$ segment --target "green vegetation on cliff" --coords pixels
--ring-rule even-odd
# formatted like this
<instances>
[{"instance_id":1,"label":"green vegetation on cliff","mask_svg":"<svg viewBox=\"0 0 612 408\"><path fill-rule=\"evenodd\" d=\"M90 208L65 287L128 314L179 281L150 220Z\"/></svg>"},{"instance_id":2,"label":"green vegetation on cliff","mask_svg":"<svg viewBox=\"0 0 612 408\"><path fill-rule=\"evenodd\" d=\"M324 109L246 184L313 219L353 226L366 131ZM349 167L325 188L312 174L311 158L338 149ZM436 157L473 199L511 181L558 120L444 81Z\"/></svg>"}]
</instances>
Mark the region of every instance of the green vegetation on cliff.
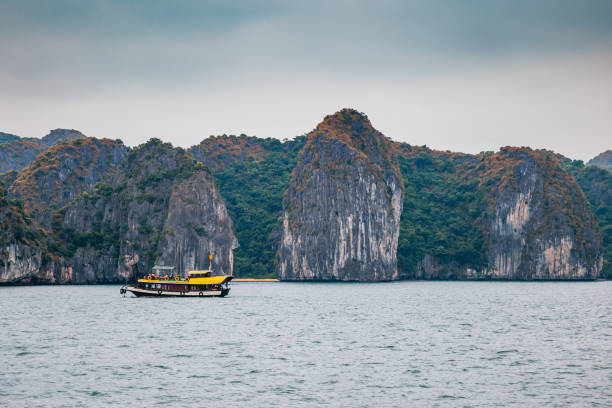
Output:
<instances>
[{"instance_id":1,"label":"green vegetation on cliff","mask_svg":"<svg viewBox=\"0 0 612 408\"><path fill-rule=\"evenodd\" d=\"M0 185L0 248L12 243L16 243L41 247L43 246L42 240L43 234L41 230L36 227L32 219L25 210L22 202L15 199L9 200L6 190Z\"/></svg>"},{"instance_id":2,"label":"green vegetation on cliff","mask_svg":"<svg viewBox=\"0 0 612 408\"><path fill-rule=\"evenodd\" d=\"M583 162L579 160L571 160L563 157L559 157L565 170L574 176L589 202L592 211L599 225L602 237L602 241L604 252L601 276L612 280L612 173L594 165L585 166Z\"/></svg>"},{"instance_id":3,"label":"green vegetation on cliff","mask_svg":"<svg viewBox=\"0 0 612 408\"><path fill-rule=\"evenodd\" d=\"M264 139L230 136L207 139L207 146L213 142L208 151L199 157L213 168L220 190L233 221L234 231L240 246L234 252L234 275L242 277L269 278L274 276L274 261L279 239L282 220L282 199L297 161L297 156L305 141L305 137L299 137L294 140L282 143L276 139L268 138ZM258 155L231 154L228 152L240 152L239 146L248 143L254 146L250 149Z\"/></svg>"},{"instance_id":4,"label":"green vegetation on cliff","mask_svg":"<svg viewBox=\"0 0 612 408\"><path fill-rule=\"evenodd\" d=\"M417 266L427 254L434 257L441 265L445 278L454 277L456 266L465 265L481 268L485 266L487 249L485 236L479 225L479 220L485 207L483 195L479 188L478 177L470 176L473 170L481 159L474 156L435 152L423 147L414 147L403 145L398 158L399 166L403 177L405 190L403 210L400 225L400 234L398 246L398 267L401 276L408 278L415 277Z\"/></svg>"},{"instance_id":5,"label":"green vegetation on cliff","mask_svg":"<svg viewBox=\"0 0 612 408\"><path fill-rule=\"evenodd\" d=\"M4 172L12 170L21 170L33 161L41 153L45 151L48 147L36 141L25 139L16 139L0 144L0 172Z\"/></svg>"},{"instance_id":6,"label":"green vegetation on cliff","mask_svg":"<svg viewBox=\"0 0 612 408\"><path fill-rule=\"evenodd\" d=\"M0 144L20 139L20 137L12 134L1 132L0 133Z\"/></svg>"},{"instance_id":7,"label":"green vegetation on cliff","mask_svg":"<svg viewBox=\"0 0 612 408\"><path fill-rule=\"evenodd\" d=\"M473 155L434 151L421 147L398 144L398 159L404 180L405 192L398 250L398 267L402 275L407 278L422 277L423 262L429 262L435 278L458 278L457 272L465 273L465 267L480 271L491 267L487 254L492 251L490 239L499 240L500 236L490 236L492 223L500 222L505 225L509 220L494 220L497 205L521 193L520 182L530 173L536 182L529 206L530 221L520 233L524 242L536 243L540 237L561 237L569 233L573 240L572 253L591 267L595 265L600 252L598 243L599 229L587 203L588 198L602 229L605 247L609 246L609 209L604 192L611 194L612 190L597 183L608 176L605 171L591 167L585 170L581 162L573 167L571 161L562 167L551 152L518 147L504 147L497 153L490 152ZM585 192L585 196L571 174L575 175ZM496 240L499 250L511 242L501 243ZM610 254L608 249L604 264L609 265ZM593 194L590 190L597 190L599 194Z\"/></svg>"},{"instance_id":8,"label":"green vegetation on cliff","mask_svg":"<svg viewBox=\"0 0 612 408\"><path fill-rule=\"evenodd\" d=\"M275 259L281 237L283 200L302 149L314 155L334 147L333 143L306 146L306 136L285 142L242 135L210 137L187 151L155 139L130 150L117 140L87 138L73 130L55 130L46 137L48 144L61 143L49 149L36 141L0 133L1 152L19 167L35 160L24 169L0 174L0 246L13 242L41 248L46 263L76 256L88 260L83 248L116 260L127 254L138 254L142 268L149 268L159 256L165 239L173 233L164 226L172 188L196 173L212 171L233 223L233 229L240 246L234 252L234 274L243 277L274 277ZM596 262L600 253L599 236L603 238L603 276L612 278L612 173L546 151L512 147L476 155L435 151L427 148L392 142L388 139L373 138L356 111L344 110L324 121L319 131L341 140L354 151L356 159L366 159L377 173L401 173L404 191L397 257L400 278L420 278L429 261L429 278L465 278L466 268L481 270L487 268L494 245L489 236L497 204L517 195L519 182L529 174L538 179L535 190L530 225L521 233L526 242L535 237L560 237L568 231L573 239L572 256L585 258L588 263ZM206 236L207 229L192 221L184 225L200 237ZM343 170L331 166L331 172Z\"/></svg>"},{"instance_id":9,"label":"green vegetation on cliff","mask_svg":"<svg viewBox=\"0 0 612 408\"><path fill-rule=\"evenodd\" d=\"M35 138L22 138L18 136L6 133L0 132L0 172L4 172L12 170L20 170L24 168L34 161L38 155L51 147L55 145L72 141L78 139L87 138L82 133L75 130L61 129L55 129L41 139Z\"/></svg>"}]
</instances>

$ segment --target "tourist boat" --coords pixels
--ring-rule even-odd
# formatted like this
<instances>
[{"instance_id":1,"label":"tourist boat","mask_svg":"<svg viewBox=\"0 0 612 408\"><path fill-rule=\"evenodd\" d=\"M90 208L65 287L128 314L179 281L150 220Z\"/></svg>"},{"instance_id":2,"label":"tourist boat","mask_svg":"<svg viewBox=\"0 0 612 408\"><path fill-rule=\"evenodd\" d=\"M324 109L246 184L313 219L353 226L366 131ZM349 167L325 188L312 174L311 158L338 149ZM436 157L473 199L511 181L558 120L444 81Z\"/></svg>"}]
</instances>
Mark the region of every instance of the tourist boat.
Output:
<instances>
[{"instance_id":1,"label":"tourist boat","mask_svg":"<svg viewBox=\"0 0 612 408\"><path fill-rule=\"evenodd\" d=\"M138 297L224 297L230 292L229 283L234 277L229 275L212 276L212 254L209 258L211 262L208 270L196 270L188 272L187 276L183 277L173 274L174 267L162 266L157 266L153 267L153 273L142 279L139 278L136 285L125 285L120 290L121 295L130 292ZM162 271L166 271L166 275L161 275Z\"/></svg>"}]
</instances>

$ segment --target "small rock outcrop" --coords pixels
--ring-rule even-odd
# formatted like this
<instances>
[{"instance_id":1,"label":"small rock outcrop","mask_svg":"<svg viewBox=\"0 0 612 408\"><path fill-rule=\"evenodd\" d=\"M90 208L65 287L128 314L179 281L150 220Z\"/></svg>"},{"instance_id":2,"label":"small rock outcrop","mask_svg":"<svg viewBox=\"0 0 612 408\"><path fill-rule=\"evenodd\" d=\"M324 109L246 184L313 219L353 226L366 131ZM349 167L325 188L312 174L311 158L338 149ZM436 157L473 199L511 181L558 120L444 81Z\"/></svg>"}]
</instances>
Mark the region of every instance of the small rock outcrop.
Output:
<instances>
[{"instance_id":1,"label":"small rock outcrop","mask_svg":"<svg viewBox=\"0 0 612 408\"><path fill-rule=\"evenodd\" d=\"M589 161L586 165L591 165L599 167L612 172L612 150L607 150L601 153Z\"/></svg>"},{"instance_id":2,"label":"small rock outcrop","mask_svg":"<svg viewBox=\"0 0 612 408\"><path fill-rule=\"evenodd\" d=\"M213 171L217 171L235 163L243 163L248 160L260 161L267 153L259 138L243 135L238 136L230 135L222 135L220 136L211 136L203 140L200 144L191 147L188 151L195 158L206 165Z\"/></svg>"},{"instance_id":3,"label":"small rock outcrop","mask_svg":"<svg viewBox=\"0 0 612 408\"><path fill-rule=\"evenodd\" d=\"M399 233L399 222L402 209L402 182L397 165L393 159L390 140L373 128L366 116L354 110L346 109L327 117L308 136L308 140L301 152L284 200L283 234L278 253L277 274L281 280L317 280L372 281L397 279L397 245Z\"/></svg>"},{"instance_id":4,"label":"small rock outcrop","mask_svg":"<svg viewBox=\"0 0 612 408\"><path fill-rule=\"evenodd\" d=\"M41 138L41 143L47 146L53 146L57 144L63 143L70 142L74 140L87 138L84 134L77 130L71 129L55 129L50 131L50 133Z\"/></svg>"}]
</instances>

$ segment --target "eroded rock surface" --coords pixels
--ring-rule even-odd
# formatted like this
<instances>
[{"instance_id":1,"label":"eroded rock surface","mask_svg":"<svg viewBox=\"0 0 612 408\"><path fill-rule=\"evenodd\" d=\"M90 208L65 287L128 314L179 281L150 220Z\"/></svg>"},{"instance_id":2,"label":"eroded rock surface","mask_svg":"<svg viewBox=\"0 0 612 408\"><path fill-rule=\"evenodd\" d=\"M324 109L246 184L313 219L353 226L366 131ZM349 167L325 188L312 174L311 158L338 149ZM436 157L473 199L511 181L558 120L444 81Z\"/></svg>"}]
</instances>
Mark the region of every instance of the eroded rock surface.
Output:
<instances>
[{"instance_id":1,"label":"eroded rock surface","mask_svg":"<svg viewBox=\"0 0 612 408\"><path fill-rule=\"evenodd\" d=\"M50 209L50 216L41 220L49 234L37 247L42 249L21 266L12 261L13 268L0 277L0 283L103 283L122 282L149 273L155 264L175 266L180 274L192 269L204 269L208 267L208 256L211 251L215 253L214 272L218 274L231 274L233 265L232 250L238 245L232 231L232 223L208 168L197 162L183 150L154 139L130 151L124 151L113 172L104 171L111 162L82 158L65 161L40 176L51 179L56 185L64 186L63 181L79 175L80 184L67 192L61 208ZM48 193L41 189L31 202L37 203ZM99 167L85 165L90 162L99 163ZM51 193L48 198L53 202L57 197ZM10 251L6 259L15 258ZM103 157L114 157L111 151ZM37 264L35 255L42 259ZM31 190L21 189L22 194ZM77 195L70 200L73 191Z\"/></svg>"},{"instance_id":2,"label":"eroded rock surface","mask_svg":"<svg viewBox=\"0 0 612 408\"><path fill-rule=\"evenodd\" d=\"M308 137L308 141L301 153L284 201L283 233L278 255L277 274L282 280L321 280L368 281L391 280L397 278L397 245L399 233L399 221L402 208L402 183L398 168L391 155L390 142L379 132L374 129L365 115L347 109L325 118Z\"/></svg>"}]
</instances>

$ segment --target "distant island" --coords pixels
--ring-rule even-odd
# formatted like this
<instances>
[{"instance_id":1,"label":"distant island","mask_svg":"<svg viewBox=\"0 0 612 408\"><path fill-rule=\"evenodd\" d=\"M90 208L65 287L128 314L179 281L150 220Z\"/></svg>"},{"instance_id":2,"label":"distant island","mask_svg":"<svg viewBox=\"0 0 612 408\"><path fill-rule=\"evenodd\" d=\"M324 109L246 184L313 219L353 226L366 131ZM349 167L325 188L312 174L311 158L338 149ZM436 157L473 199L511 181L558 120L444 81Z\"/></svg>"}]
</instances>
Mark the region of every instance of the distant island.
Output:
<instances>
[{"instance_id":1,"label":"distant island","mask_svg":"<svg viewBox=\"0 0 612 408\"><path fill-rule=\"evenodd\" d=\"M204 266L209 253L215 253L216 271L242 278L327 281L380 281L410 279L590 280L612 277L612 152L608 150L586 164L546 150L534 150L527 147L503 147L497 152L470 154L448 152L396 142L376 130L365 114L348 108L326 117L311 133L287 141L247 136L212 136L186 150L154 138L132 149L119 140L89 138L76 130L56 129L39 140L0 132L0 284L120 283L148 273L155 264L172 265L183 271Z\"/></svg>"}]
</instances>

